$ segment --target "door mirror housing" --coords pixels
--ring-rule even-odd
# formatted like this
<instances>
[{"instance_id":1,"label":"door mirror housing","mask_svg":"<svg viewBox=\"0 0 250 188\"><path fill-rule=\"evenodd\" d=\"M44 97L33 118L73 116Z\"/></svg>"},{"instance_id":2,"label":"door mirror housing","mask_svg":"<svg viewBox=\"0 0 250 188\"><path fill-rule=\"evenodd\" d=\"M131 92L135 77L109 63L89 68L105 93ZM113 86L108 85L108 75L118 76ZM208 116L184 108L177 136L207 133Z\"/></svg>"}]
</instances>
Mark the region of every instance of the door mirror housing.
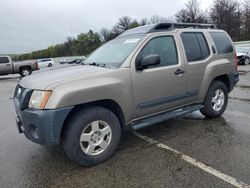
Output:
<instances>
[{"instance_id":1,"label":"door mirror housing","mask_svg":"<svg viewBox=\"0 0 250 188\"><path fill-rule=\"evenodd\" d=\"M149 56L145 56L141 61L142 62L138 62L137 65L137 70L141 70L145 69L149 66L157 65L160 64L161 60L160 61L160 56L158 55L147 55Z\"/></svg>"}]
</instances>

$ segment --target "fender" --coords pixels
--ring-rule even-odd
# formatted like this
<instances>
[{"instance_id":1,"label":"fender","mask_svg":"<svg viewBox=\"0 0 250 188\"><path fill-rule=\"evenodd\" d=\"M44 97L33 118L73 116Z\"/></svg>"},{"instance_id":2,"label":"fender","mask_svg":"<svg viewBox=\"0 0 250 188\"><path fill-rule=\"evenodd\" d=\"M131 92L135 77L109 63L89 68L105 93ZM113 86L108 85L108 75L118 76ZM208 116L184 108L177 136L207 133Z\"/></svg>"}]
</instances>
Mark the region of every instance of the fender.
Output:
<instances>
[{"instance_id":1,"label":"fender","mask_svg":"<svg viewBox=\"0 0 250 188\"><path fill-rule=\"evenodd\" d=\"M94 78L85 80L81 80L72 82L54 87L52 96L50 98L46 106L46 109L56 109L61 108L83 104L107 99L115 101L121 108L124 114L125 121L129 120L132 116L133 111L130 110L133 109L133 100L130 82L126 82L116 78L107 77L101 78Z\"/></svg>"}]
</instances>

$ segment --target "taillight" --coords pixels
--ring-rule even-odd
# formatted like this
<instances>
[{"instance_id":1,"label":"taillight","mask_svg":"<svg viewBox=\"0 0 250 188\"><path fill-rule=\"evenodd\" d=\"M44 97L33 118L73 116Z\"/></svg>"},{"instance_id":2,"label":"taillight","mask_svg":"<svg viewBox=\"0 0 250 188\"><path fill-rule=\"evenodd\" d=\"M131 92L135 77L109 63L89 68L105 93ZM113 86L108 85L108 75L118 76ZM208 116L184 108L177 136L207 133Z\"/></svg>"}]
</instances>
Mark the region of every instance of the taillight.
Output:
<instances>
[{"instance_id":1,"label":"taillight","mask_svg":"<svg viewBox=\"0 0 250 188\"><path fill-rule=\"evenodd\" d=\"M39 70L38 62L36 60L35 65L35 69L38 70Z\"/></svg>"},{"instance_id":2,"label":"taillight","mask_svg":"<svg viewBox=\"0 0 250 188\"><path fill-rule=\"evenodd\" d=\"M238 62L237 55L238 54L234 53L234 62L236 67L236 71L238 68Z\"/></svg>"}]
</instances>

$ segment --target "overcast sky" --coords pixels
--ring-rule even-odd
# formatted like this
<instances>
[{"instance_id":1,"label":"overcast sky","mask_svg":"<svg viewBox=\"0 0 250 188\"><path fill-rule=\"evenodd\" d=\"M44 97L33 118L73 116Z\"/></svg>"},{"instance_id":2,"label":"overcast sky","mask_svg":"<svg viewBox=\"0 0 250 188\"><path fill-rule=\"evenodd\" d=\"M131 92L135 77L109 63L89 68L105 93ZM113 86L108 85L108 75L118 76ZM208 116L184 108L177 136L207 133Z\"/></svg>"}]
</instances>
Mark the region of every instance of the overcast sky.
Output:
<instances>
[{"instance_id":1,"label":"overcast sky","mask_svg":"<svg viewBox=\"0 0 250 188\"><path fill-rule=\"evenodd\" d=\"M173 16L179 9L183 8L188 0L173 0L169 1L165 0L0 0L0 54L19 53L30 52L32 51L46 48L51 45L64 42L69 35L77 36L79 33L86 32L90 29L99 32L102 27L110 28L117 22L118 18L126 15L135 18L140 19L145 17L148 18L154 15L169 17ZM212 2L212 0L203 0L201 6L202 10L206 10Z\"/></svg>"}]
</instances>

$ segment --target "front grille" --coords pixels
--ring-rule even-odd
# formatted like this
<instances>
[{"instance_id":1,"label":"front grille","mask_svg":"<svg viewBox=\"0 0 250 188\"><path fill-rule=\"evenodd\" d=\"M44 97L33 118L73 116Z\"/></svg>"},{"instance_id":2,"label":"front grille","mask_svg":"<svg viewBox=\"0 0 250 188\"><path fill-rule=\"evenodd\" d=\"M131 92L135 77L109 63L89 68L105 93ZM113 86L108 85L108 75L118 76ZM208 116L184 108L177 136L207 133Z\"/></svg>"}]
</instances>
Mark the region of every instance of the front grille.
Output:
<instances>
[{"instance_id":1,"label":"front grille","mask_svg":"<svg viewBox=\"0 0 250 188\"><path fill-rule=\"evenodd\" d=\"M19 85L18 84L15 90L14 97L14 98L18 104L18 105L20 108L22 110L28 107L29 100L31 96L32 92L32 90L22 87Z\"/></svg>"},{"instance_id":2,"label":"front grille","mask_svg":"<svg viewBox=\"0 0 250 188\"><path fill-rule=\"evenodd\" d=\"M25 88L24 88L19 85L18 86L16 89L15 97L19 102L21 100L23 93L24 95Z\"/></svg>"}]
</instances>

